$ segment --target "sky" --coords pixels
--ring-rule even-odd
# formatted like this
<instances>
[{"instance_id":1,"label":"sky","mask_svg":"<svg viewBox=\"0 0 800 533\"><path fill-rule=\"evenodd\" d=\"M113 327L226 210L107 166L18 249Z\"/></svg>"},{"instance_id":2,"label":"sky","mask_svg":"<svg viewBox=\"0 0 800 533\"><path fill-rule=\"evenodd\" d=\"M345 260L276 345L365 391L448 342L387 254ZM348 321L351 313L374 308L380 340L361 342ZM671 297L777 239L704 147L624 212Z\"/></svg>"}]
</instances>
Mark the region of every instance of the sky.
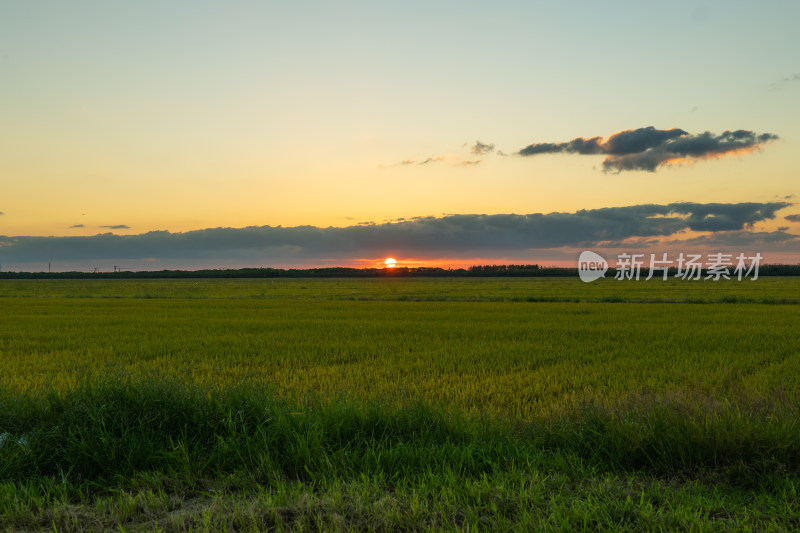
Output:
<instances>
[{"instance_id":1,"label":"sky","mask_svg":"<svg viewBox=\"0 0 800 533\"><path fill-rule=\"evenodd\" d=\"M388 2L94 1L50 2L5 0L0 6L0 267L5 270L56 270L273 267L378 266L391 255L399 266L460 266L491 263L573 264L583 249L604 251L761 253L769 263L800 263L800 161L800 32L800 3L795 1L557 2Z\"/></svg>"}]
</instances>

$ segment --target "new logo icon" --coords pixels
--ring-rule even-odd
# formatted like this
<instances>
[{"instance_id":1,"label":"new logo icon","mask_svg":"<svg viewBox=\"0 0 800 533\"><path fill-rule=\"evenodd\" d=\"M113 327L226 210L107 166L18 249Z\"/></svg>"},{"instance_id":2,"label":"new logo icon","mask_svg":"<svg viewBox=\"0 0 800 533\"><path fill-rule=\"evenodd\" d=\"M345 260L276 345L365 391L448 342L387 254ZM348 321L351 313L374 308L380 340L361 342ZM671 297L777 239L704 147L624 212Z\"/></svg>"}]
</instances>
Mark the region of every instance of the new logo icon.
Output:
<instances>
[{"instance_id":1,"label":"new logo icon","mask_svg":"<svg viewBox=\"0 0 800 533\"><path fill-rule=\"evenodd\" d=\"M579 255L578 268L579 276L581 280L588 283L604 277L609 267L607 262L603 257L596 253L591 251L584 251Z\"/></svg>"}]
</instances>

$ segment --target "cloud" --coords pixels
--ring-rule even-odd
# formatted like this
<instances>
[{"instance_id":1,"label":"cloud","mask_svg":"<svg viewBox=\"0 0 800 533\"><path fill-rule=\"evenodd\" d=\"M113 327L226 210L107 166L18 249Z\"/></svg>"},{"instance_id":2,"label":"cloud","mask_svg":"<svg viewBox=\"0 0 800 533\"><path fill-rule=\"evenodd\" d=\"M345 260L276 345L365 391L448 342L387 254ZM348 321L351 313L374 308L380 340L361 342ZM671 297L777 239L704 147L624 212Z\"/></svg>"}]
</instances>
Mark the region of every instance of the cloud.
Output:
<instances>
[{"instance_id":1,"label":"cloud","mask_svg":"<svg viewBox=\"0 0 800 533\"><path fill-rule=\"evenodd\" d=\"M98 226L102 228L113 229L129 229L131 228L127 225L122 224L118 225L106 225Z\"/></svg>"},{"instance_id":2,"label":"cloud","mask_svg":"<svg viewBox=\"0 0 800 533\"><path fill-rule=\"evenodd\" d=\"M780 89L782 87L792 83L800 81L800 74L794 74L791 76L785 77L780 80L773 82L770 86L771 89L774 90Z\"/></svg>"},{"instance_id":3,"label":"cloud","mask_svg":"<svg viewBox=\"0 0 800 533\"><path fill-rule=\"evenodd\" d=\"M423 165L436 162L440 162L445 160L445 156L440 156L436 157L429 157L425 160L418 164Z\"/></svg>"},{"instance_id":4,"label":"cloud","mask_svg":"<svg viewBox=\"0 0 800 533\"><path fill-rule=\"evenodd\" d=\"M427 165L434 163L444 162L450 160L451 166L467 166L480 164L481 160L461 160L459 156L448 154L450 155L434 156L428 157L422 160L412 159L407 159L394 164L383 165L382 163L378 168L384 168L400 166ZM477 139L475 144L470 147L470 153L474 155L483 155L495 152L495 144L491 143L485 143ZM506 156L502 151L497 151L497 155ZM470 146L467 142L462 147Z\"/></svg>"},{"instance_id":5,"label":"cloud","mask_svg":"<svg viewBox=\"0 0 800 533\"><path fill-rule=\"evenodd\" d=\"M434 157L429 157L421 161L410 159L403 160L397 163L386 165L380 163L379 168L383 168L401 166L424 165L437 162L442 162L447 158L444 156L436 156Z\"/></svg>"},{"instance_id":6,"label":"cloud","mask_svg":"<svg viewBox=\"0 0 800 533\"><path fill-rule=\"evenodd\" d=\"M437 217L417 217L398 222L359 224L343 227L280 227L212 228L182 233L156 231L135 235L103 234L92 236L52 237L0 237L0 260L3 264L45 261L142 260L152 258L181 261L191 264L193 260L273 263L318 264L322 261L349 261L358 257L378 257L389 254L413 257L480 257L510 253L517 254L562 247L593 247L634 238L647 239L677 238L679 233L692 230L720 235L726 232L738 232L742 235L760 235L745 230L760 221L775 218L775 213L791 204L785 202L724 204L720 203L703 204L684 202L663 205L651 204L543 214L462 214ZM779 239L795 238L780 233Z\"/></svg>"},{"instance_id":7,"label":"cloud","mask_svg":"<svg viewBox=\"0 0 800 533\"><path fill-rule=\"evenodd\" d=\"M398 163L390 165L379 165L379 168L383 168L401 166L409 166L426 165L443 162L447 160L449 156L432 156L420 161L410 159L404 160ZM453 166L466 166L479 164L482 160L467 160L459 161L457 159L450 164ZM455 159L453 155L450 159Z\"/></svg>"},{"instance_id":8,"label":"cloud","mask_svg":"<svg viewBox=\"0 0 800 533\"><path fill-rule=\"evenodd\" d=\"M666 241L665 245L677 244L683 246L728 247L760 246L779 245L785 248L790 244L795 245L795 251L800 243L800 238L796 235L790 234L780 229L778 231L768 232L735 231L715 233L678 241Z\"/></svg>"},{"instance_id":9,"label":"cloud","mask_svg":"<svg viewBox=\"0 0 800 533\"><path fill-rule=\"evenodd\" d=\"M79 228L83 228L86 226L83 224L74 224L76 225L72 225L68 228L72 229Z\"/></svg>"},{"instance_id":10,"label":"cloud","mask_svg":"<svg viewBox=\"0 0 800 533\"><path fill-rule=\"evenodd\" d=\"M653 172L660 166L676 164L702 159L745 153L760 149L764 143L777 139L778 136L770 133L758 134L748 130L725 131L718 135L708 132L693 134L677 128L662 130L650 126L633 130L626 130L613 134L604 140L602 137L578 138L566 142L554 143L535 143L521 149L516 154L523 156L557 153L567 153L583 155L606 155L603 165L604 171L616 171L643 170Z\"/></svg>"},{"instance_id":11,"label":"cloud","mask_svg":"<svg viewBox=\"0 0 800 533\"><path fill-rule=\"evenodd\" d=\"M480 155L487 154L493 152L495 148L495 144L487 144L480 141L476 139L476 143L471 148L471 153L476 155Z\"/></svg>"},{"instance_id":12,"label":"cloud","mask_svg":"<svg viewBox=\"0 0 800 533\"><path fill-rule=\"evenodd\" d=\"M792 204L785 202L774 202L770 203L749 203L727 204L711 203L707 204L685 203L674 203L669 205L678 213L690 213L686 219L688 228L694 231L729 231L752 227L757 222L775 218L775 212Z\"/></svg>"},{"instance_id":13,"label":"cloud","mask_svg":"<svg viewBox=\"0 0 800 533\"><path fill-rule=\"evenodd\" d=\"M800 223L800 214L792 214L784 217L784 219L791 222Z\"/></svg>"},{"instance_id":14,"label":"cloud","mask_svg":"<svg viewBox=\"0 0 800 533\"><path fill-rule=\"evenodd\" d=\"M639 250L650 248L663 252L676 249L685 251L703 249L723 252L744 251L741 249L757 247L764 251L769 250L783 254L800 252L800 236L788 233L784 227L776 231L766 232L741 230L737 231L725 231L708 233L686 238L631 238L619 241L612 241L601 244L600 248Z\"/></svg>"}]
</instances>

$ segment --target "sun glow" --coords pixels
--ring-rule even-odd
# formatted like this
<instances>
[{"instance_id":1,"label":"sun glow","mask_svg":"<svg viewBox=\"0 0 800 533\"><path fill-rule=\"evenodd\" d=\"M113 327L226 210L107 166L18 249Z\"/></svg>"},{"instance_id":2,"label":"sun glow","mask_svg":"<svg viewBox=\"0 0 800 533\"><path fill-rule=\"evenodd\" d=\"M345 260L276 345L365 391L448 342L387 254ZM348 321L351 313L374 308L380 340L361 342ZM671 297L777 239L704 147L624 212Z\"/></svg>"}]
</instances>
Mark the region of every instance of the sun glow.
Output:
<instances>
[{"instance_id":1,"label":"sun glow","mask_svg":"<svg viewBox=\"0 0 800 533\"><path fill-rule=\"evenodd\" d=\"M384 263L386 268L394 268L396 265L396 260L393 258L390 257L386 259Z\"/></svg>"}]
</instances>

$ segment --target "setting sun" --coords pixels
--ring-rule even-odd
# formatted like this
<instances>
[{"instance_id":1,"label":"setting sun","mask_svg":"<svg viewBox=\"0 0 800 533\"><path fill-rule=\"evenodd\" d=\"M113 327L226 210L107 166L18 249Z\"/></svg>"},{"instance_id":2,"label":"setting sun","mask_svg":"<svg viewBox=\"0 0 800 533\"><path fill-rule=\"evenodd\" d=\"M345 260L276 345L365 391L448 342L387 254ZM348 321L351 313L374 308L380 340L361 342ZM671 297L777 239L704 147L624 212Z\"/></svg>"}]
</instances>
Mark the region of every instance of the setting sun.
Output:
<instances>
[{"instance_id":1,"label":"setting sun","mask_svg":"<svg viewBox=\"0 0 800 533\"><path fill-rule=\"evenodd\" d=\"M393 258L390 257L385 260L385 267L388 268L394 268L396 265L396 260Z\"/></svg>"}]
</instances>

